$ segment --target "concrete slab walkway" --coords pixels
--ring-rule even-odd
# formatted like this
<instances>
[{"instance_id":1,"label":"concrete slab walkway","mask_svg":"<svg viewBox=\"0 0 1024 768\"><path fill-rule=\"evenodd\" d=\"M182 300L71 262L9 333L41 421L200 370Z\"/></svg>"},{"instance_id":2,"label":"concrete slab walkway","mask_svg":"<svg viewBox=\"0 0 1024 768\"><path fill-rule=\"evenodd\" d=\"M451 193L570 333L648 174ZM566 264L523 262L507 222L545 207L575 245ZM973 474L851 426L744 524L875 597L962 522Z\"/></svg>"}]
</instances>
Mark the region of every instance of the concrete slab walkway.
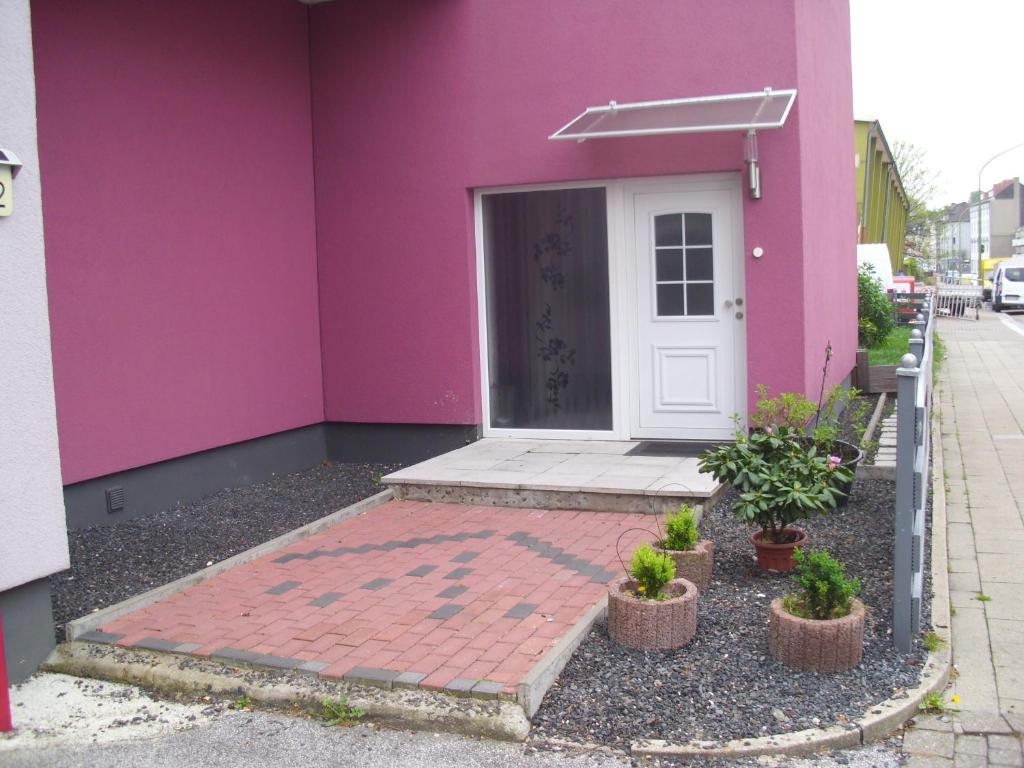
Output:
<instances>
[{"instance_id":1,"label":"concrete slab walkway","mask_svg":"<svg viewBox=\"0 0 1024 768\"><path fill-rule=\"evenodd\" d=\"M659 455L629 455L641 443L633 441L542 440L486 438L383 477L399 498L472 504L506 505L556 509L575 509L659 514L677 509L683 501L699 508L714 501L724 488L709 475L699 472L697 456Z\"/></svg>"},{"instance_id":2,"label":"concrete slab walkway","mask_svg":"<svg viewBox=\"0 0 1024 768\"><path fill-rule=\"evenodd\" d=\"M946 346L947 356L940 378L942 456L945 468L953 661L957 671L952 689L961 711L945 717L922 718L905 736L904 751L911 756L909 766L1024 766L1021 738L1024 723L1024 469L1024 317L1013 319L983 310L980 320L940 319L937 330Z\"/></svg>"},{"instance_id":3,"label":"concrete slab walkway","mask_svg":"<svg viewBox=\"0 0 1024 768\"><path fill-rule=\"evenodd\" d=\"M464 506L406 501L392 501L110 622L78 639L245 662L253 665L303 670L321 676L386 687L408 687L487 697L518 698L518 688L547 654L604 600L607 583L621 572L615 542L627 558L635 545L650 538L655 520L640 515Z\"/></svg>"}]
</instances>

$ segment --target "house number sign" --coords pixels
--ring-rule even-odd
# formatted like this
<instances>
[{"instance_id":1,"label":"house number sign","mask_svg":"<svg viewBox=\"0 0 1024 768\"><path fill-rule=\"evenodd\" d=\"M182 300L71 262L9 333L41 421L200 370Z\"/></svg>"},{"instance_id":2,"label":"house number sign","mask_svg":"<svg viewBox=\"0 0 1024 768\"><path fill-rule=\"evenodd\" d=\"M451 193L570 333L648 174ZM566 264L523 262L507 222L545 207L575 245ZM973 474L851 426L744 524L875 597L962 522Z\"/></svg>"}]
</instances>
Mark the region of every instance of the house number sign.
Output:
<instances>
[{"instance_id":1,"label":"house number sign","mask_svg":"<svg viewBox=\"0 0 1024 768\"><path fill-rule=\"evenodd\" d=\"M11 167L7 165L0 165L0 217L10 216L13 211L13 193L12 174Z\"/></svg>"}]
</instances>

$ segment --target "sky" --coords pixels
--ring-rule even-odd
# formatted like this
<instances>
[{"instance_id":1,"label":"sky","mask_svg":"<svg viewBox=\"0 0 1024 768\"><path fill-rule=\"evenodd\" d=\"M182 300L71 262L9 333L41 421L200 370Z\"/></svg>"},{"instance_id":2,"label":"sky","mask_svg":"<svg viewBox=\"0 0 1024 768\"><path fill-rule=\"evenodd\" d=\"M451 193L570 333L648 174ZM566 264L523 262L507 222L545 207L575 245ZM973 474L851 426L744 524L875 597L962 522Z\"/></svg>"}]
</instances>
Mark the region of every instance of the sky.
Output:
<instances>
[{"instance_id":1,"label":"sky","mask_svg":"<svg viewBox=\"0 0 1024 768\"><path fill-rule=\"evenodd\" d=\"M938 173L938 192L928 203L935 208L966 199L978 184L979 169L994 155L1024 141L1024 0L850 0L855 118L879 120L890 147L897 139L912 143L925 151L928 166ZM981 188L987 190L1003 178L1024 177L1024 146L995 159L983 170Z\"/></svg>"}]
</instances>

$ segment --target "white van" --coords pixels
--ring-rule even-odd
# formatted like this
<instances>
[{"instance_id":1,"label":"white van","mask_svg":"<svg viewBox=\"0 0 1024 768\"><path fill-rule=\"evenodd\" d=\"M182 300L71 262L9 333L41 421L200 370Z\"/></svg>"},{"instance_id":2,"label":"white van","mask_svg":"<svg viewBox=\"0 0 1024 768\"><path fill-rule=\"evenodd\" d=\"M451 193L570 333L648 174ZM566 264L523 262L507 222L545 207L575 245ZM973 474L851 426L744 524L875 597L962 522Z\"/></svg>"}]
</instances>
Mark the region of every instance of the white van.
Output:
<instances>
[{"instance_id":1,"label":"white van","mask_svg":"<svg viewBox=\"0 0 1024 768\"><path fill-rule=\"evenodd\" d=\"M1017 258L1004 261L997 265L993 282L992 295L992 302L993 310L998 312L1004 309L1015 309L1024 310L1024 259Z\"/></svg>"},{"instance_id":2,"label":"white van","mask_svg":"<svg viewBox=\"0 0 1024 768\"><path fill-rule=\"evenodd\" d=\"M894 291L895 287L890 257L887 245L883 244L857 244L857 259L859 268L870 266L872 275L885 291L890 292Z\"/></svg>"}]
</instances>

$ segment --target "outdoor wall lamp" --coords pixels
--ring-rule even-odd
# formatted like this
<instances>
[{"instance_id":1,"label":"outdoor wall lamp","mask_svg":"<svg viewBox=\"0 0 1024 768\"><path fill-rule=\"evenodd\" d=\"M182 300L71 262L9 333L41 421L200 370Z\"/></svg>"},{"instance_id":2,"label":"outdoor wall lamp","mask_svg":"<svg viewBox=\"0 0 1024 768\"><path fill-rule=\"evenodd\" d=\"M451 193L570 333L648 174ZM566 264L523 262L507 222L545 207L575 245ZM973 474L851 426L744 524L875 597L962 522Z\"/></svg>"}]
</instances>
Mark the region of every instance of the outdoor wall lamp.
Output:
<instances>
[{"instance_id":1,"label":"outdoor wall lamp","mask_svg":"<svg viewBox=\"0 0 1024 768\"><path fill-rule=\"evenodd\" d=\"M745 149L744 153L745 159L748 169L748 187L751 199L757 200L761 198L760 171L758 164L758 155L756 130L750 129L747 133L745 139Z\"/></svg>"}]
</instances>

